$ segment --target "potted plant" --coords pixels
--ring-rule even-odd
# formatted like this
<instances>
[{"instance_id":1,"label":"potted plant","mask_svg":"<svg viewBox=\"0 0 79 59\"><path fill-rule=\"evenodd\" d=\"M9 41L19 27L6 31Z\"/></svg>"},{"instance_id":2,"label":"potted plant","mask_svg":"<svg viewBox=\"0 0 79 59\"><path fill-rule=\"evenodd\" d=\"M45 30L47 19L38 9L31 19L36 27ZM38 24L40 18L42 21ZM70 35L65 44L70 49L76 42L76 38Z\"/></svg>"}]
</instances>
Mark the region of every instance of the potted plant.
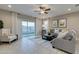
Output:
<instances>
[{"instance_id":1,"label":"potted plant","mask_svg":"<svg viewBox=\"0 0 79 59\"><path fill-rule=\"evenodd\" d=\"M0 29L4 28L3 27L3 22L4 21L0 20Z\"/></svg>"},{"instance_id":2,"label":"potted plant","mask_svg":"<svg viewBox=\"0 0 79 59\"><path fill-rule=\"evenodd\" d=\"M4 21L0 20L0 29L1 29L3 28L3 22ZM1 34L1 30L0 31L0 35ZM0 43L1 45L1 40Z\"/></svg>"}]
</instances>

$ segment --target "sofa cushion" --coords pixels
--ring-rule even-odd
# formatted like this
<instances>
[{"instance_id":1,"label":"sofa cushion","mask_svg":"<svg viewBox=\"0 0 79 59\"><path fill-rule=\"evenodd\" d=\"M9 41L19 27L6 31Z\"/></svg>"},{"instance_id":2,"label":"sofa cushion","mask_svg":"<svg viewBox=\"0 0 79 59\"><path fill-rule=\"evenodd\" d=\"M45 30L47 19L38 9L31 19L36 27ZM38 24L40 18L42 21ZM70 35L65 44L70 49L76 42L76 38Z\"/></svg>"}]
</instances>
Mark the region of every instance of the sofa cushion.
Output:
<instances>
[{"instance_id":1,"label":"sofa cushion","mask_svg":"<svg viewBox=\"0 0 79 59\"><path fill-rule=\"evenodd\" d=\"M72 34L71 33L67 33L63 38L63 39L68 40L72 40L73 38Z\"/></svg>"},{"instance_id":2,"label":"sofa cushion","mask_svg":"<svg viewBox=\"0 0 79 59\"><path fill-rule=\"evenodd\" d=\"M59 32L57 39L58 38L62 38L69 32L67 31L65 32Z\"/></svg>"}]
</instances>

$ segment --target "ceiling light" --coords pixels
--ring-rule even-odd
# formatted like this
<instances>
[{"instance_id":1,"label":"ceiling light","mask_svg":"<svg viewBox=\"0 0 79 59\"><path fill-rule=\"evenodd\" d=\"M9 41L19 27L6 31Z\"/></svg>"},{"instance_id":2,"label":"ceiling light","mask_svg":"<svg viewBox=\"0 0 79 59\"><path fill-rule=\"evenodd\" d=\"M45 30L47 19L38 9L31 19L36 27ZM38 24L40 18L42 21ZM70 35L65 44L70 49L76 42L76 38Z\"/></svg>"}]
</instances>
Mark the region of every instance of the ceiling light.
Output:
<instances>
[{"instance_id":1,"label":"ceiling light","mask_svg":"<svg viewBox=\"0 0 79 59\"><path fill-rule=\"evenodd\" d=\"M13 7L11 6L13 5L8 5L9 8Z\"/></svg>"},{"instance_id":2,"label":"ceiling light","mask_svg":"<svg viewBox=\"0 0 79 59\"><path fill-rule=\"evenodd\" d=\"M41 11L41 14L45 13L43 12L45 11Z\"/></svg>"},{"instance_id":3,"label":"ceiling light","mask_svg":"<svg viewBox=\"0 0 79 59\"><path fill-rule=\"evenodd\" d=\"M69 8L68 11L71 11L71 8Z\"/></svg>"}]
</instances>

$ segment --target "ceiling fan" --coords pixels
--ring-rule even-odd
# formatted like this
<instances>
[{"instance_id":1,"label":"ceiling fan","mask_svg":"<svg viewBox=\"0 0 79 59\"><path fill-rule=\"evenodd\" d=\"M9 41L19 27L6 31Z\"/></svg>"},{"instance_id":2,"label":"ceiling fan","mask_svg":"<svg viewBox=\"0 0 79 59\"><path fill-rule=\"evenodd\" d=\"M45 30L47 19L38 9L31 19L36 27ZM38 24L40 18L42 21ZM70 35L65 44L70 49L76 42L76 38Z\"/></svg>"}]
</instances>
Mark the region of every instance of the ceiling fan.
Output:
<instances>
[{"instance_id":1,"label":"ceiling fan","mask_svg":"<svg viewBox=\"0 0 79 59\"><path fill-rule=\"evenodd\" d=\"M38 12L40 14L48 14L51 9L52 8L50 8L43 6L39 6L37 10L36 10L33 12Z\"/></svg>"}]
</instances>

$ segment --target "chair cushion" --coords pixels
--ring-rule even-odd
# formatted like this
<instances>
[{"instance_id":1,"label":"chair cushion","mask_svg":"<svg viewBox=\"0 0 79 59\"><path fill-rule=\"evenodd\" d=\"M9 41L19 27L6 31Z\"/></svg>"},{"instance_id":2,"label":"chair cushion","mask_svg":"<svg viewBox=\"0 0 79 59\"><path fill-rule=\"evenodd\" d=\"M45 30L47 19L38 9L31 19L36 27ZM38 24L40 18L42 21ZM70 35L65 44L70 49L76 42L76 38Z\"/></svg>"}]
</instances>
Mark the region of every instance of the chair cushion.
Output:
<instances>
[{"instance_id":1,"label":"chair cushion","mask_svg":"<svg viewBox=\"0 0 79 59\"><path fill-rule=\"evenodd\" d=\"M8 38L11 39L16 39L17 38L16 35L9 35Z\"/></svg>"},{"instance_id":2,"label":"chair cushion","mask_svg":"<svg viewBox=\"0 0 79 59\"><path fill-rule=\"evenodd\" d=\"M5 28L3 29L2 30L2 36L6 36L10 35L10 29Z\"/></svg>"}]
</instances>

